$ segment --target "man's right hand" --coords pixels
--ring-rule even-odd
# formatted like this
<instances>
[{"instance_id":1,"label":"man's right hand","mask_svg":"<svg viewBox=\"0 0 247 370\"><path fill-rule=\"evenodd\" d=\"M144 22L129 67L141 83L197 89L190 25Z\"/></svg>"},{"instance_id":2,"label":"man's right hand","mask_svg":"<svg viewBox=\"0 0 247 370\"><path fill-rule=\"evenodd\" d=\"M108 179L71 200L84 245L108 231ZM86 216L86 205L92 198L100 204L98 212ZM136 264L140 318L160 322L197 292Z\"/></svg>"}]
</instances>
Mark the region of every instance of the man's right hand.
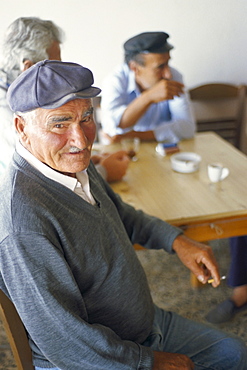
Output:
<instances>
[{"instance_id":1,"label":"man's right hand","mask_svg":"<svg viewBox=\"0 0 247 370\"><path fill-rule=\"evenodd\" d=\"M154 351L154 363L153 370L192 370L194 369L194 365L190 358L185 355L181 354L172 353L164 352L160 352Z\"/></svg>"},{"instance_id":2,"label":"man's right hand","mask_svg":"<svg viewBox=\"0 0 247 370\"><path fill-rule=\"evenodd\" d=\"M152 103L157 103L161 101L173 99L175 96L179 96L183 93L183 89L184 85L176 81L172 80L168 80L162 79L149 89L145 91L149 96L150 101L152 101Z\"/></svg>"}]
</instances>

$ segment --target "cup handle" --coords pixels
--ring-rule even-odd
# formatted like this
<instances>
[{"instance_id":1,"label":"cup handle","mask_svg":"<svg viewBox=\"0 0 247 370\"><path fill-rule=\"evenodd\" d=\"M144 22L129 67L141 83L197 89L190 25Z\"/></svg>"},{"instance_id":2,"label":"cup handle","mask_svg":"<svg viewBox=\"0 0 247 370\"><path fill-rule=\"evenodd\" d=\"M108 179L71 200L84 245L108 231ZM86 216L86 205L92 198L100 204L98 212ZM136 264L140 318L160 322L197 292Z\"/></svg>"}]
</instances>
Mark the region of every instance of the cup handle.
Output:
<instances>
[{"instance_id":1,"label":"cup handle","mask_svg":"<svg viewBox=\"0 0 247 370\"><path fill-rule=\"evenodd\" d=\"M229 169L225 167L226 168L223 168L221 176L221 180L225 179L229 174Z\"/></svg>"}]
</instances>

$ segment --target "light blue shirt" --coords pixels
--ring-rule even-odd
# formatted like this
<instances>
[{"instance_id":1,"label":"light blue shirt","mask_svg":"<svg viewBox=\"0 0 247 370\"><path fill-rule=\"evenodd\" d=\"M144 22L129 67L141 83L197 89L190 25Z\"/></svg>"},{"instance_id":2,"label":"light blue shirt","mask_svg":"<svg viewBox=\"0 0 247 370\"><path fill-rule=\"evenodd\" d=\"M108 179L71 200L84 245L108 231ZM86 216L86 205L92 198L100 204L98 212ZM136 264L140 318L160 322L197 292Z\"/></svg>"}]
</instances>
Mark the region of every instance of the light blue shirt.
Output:
<instances>
[{"instance_id":1,"label":"light blue shirt","mask_svg":"<svg viewBox=\"0 0 247 370\"><path fill-rule=\"evenodd\" d=\"M196 129L195 120L192 111L191 106L187 92L178 97L168 101L163 101L156 104L152 104L143 116L139 119L135 125L127 129L122 129L118 127L121 118L126 108L135 98L141 94L136 84L134 74L129 68L126 63L119 66L116 70L103 81L101 108L102 110L102 125L103 131L112 136L126 132L130 130L141 131L153 130L157 141L162 141L177 142L181 140L193 137ZM170 66L173 80L183 83L182 75L175 69Z\"/></svg>"}]
</instances>

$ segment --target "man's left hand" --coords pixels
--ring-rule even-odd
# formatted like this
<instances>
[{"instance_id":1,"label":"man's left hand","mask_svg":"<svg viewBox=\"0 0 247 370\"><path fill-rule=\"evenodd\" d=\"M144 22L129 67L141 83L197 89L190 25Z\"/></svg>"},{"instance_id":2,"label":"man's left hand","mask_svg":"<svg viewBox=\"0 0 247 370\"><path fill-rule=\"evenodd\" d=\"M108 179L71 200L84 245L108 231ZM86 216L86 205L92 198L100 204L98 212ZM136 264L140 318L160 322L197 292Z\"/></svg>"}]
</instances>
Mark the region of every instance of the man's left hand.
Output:
<instances>
[{"instance_id":1,"label":"man's left hand","mask_svg":"<svg viewBox=\"0 0 247 370\"><path fill-rule=\"evenodd\" d=\"M94 164L100 164L105 168L107 175L106 179L108 182L117 181L121 180L122 178L126 173L130 160L130 159L126 151L121 150L113 153L106 153L99 155L95 155L91 157L92 160Z\"/></svg>"},{"instance_id":2,"label":"man's left hand","mask_svg":"<svg viewBox=\"0 0 247 370\"><path fill-rule=\"evenodd\" d=\"M211 276L214 280L212 284L213 287L217 287L220 283L220 278L218 266L214 256L211 248L204 244L195 241L189 238L184 235L179 235L174 241L173 245L173 249L176 253L180 259L183 264L190 269L192 273L194 273L199 281L204 284L207 282Z\"/></svg>"}]
</instances>

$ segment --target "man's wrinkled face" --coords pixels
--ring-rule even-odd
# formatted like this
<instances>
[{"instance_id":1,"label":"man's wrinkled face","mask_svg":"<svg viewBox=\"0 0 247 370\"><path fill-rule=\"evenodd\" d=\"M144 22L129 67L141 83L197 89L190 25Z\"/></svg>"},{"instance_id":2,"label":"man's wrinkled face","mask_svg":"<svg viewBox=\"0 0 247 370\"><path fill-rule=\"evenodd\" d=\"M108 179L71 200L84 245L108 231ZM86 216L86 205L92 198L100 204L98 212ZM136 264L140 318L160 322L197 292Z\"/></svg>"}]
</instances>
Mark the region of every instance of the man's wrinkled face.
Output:
<instances>
[{"instance_id":1,"label":"man's wrinkled face","mask_svg":"<svg viewBox=\"0 0 247 370\"><path fill-rule=\"evenodd\" d=\"M165 53L153 53L143 54L144 64L143 66L139 64L135 63L134 69L136 82L140 86L141 90L145 90L150 88L162 79L170 80L172 76L171 77L171 72L168 64L170 59L169 51Z\"/></svg>"},{"instance_id":2,"label":"man's wrinkled face","mask_svg":"<svg viewBox=\"0 0 247 370\"><path fill-rule=\"evenodd\" d=\"M93 116L93 109L90 99L77 99L67 103L60 107L55 109L47 109L39 108L32 112L24 114L24 118L17 116L15 120L16 124L16 128L19 133L21 143L28 150L39 160L55 170L70 176L75 177L76 172L82 171L88 167L90 161L91 151L96 132L96 128Z\"/></svg>"}]
</instances>

